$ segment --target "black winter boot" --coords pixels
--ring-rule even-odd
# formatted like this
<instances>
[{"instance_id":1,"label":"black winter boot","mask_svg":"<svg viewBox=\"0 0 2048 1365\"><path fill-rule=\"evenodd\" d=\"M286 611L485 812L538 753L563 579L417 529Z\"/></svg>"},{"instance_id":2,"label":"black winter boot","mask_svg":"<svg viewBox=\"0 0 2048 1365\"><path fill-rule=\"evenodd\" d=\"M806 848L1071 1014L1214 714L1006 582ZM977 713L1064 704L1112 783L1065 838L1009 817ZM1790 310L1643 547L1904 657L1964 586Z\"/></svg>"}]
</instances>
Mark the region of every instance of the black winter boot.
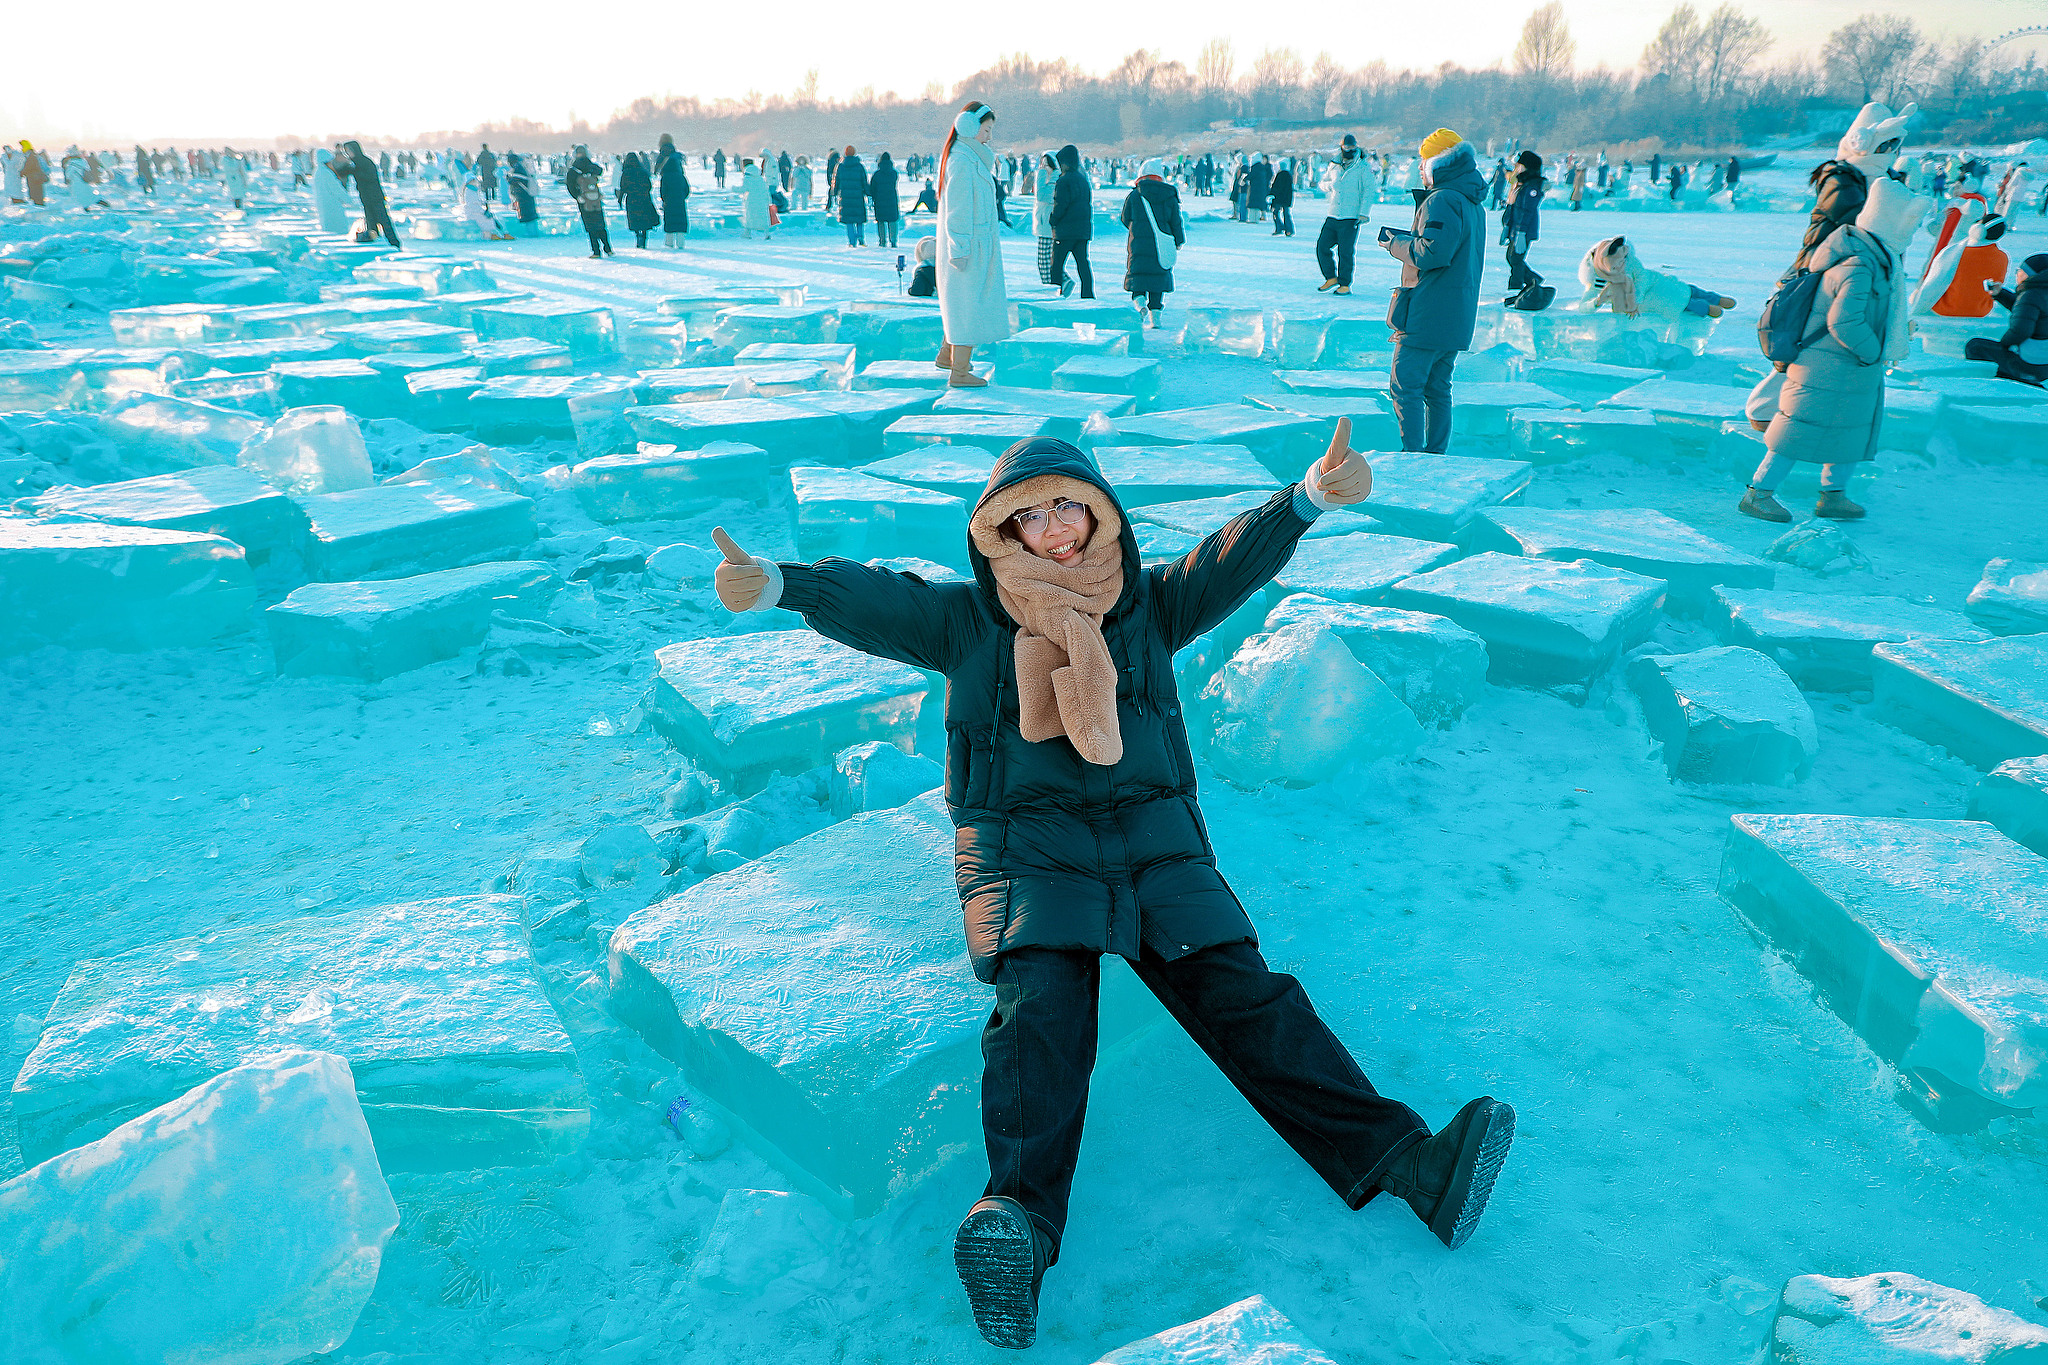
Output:
<instances>
[{"instance_id":1,"label":"black winter boot","mask_svg":"<svg viewBox=\"0 0 2048 1365\"><path fill-rule=\"evenodd\" d=\"M1025 1349L1034 1343L1040 1282L1053 1254L1050 1241L1016 1200L1002 1196L988 1196L977 1202L956 1232L954 1256L957 1271L968 1296L977 1327L989 1344L1010 1349Z\"/></svg>"},{"instance_id":2,"label":"black winter boot","mask_svg":"<svg viewBox=\"0 0 2048 1365\"><path fill-rule=\"evenodd\" d=\"M1470 1238L1487 1203L1513 1138L1515 1118L1513 1107L1484 1096L1467 1104L1442 1131L1413 1144L1395 1158L1377 1180L1378 1188L1404 1199L1447 1247L1458 1249Z\"/></svg>"}]
</instances>

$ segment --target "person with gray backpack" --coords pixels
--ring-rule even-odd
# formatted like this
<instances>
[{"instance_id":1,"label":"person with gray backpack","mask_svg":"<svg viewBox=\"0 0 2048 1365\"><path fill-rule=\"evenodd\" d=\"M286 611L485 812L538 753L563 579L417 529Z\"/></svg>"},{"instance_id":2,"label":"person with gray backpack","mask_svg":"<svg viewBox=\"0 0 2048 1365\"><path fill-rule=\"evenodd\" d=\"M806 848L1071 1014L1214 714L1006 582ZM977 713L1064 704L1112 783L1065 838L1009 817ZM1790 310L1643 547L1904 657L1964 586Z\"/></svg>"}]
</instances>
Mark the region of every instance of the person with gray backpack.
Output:
<instances>
[{"instance_id":1,"label":"person with gray backpack","mask_svg":"<svg viewBox=\"0 0 2048 1365\"><path fill-rule=\"evenodd\" d=\"M1172 272L1185 237L1178 192L1164 180L1164 161L1153 157L1142 164L1139 177L1123 207L1120 221L1129 229L1125 288L1131 295L1135 306L1145 313L1145 327L1158 329L1164 294L1174 291Z\"/></svg>"}]
</instances>

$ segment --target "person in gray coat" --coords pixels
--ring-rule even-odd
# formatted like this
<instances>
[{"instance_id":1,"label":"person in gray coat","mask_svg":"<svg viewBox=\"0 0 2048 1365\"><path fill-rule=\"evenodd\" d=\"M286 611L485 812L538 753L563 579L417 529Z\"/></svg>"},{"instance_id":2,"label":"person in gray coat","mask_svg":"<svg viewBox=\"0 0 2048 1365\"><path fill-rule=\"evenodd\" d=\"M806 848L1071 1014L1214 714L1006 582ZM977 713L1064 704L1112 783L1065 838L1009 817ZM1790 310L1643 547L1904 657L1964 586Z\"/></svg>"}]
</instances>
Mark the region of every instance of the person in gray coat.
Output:
<instances>
[{"instance_id":1,"label":"person in gray coat","mask_svg":"<svg viewBox=\"0 0 2048 1365\"><path fill-rule=\"evenodd\" d=\"M1451 130L1439 128L1420 144L1421 173L1429 192L1415 209L1412 232L1381 228L1380 242L1402 266L1400 286L1393 293L1388 319L1394 342L1389 392L1394 402L1404 450L1443 454L1451 436L1451 377L1456 354L1470 346L1474 331L1483 263L1485 181L1478 171L1473 147Z\"/></svg>"}]
</instances>

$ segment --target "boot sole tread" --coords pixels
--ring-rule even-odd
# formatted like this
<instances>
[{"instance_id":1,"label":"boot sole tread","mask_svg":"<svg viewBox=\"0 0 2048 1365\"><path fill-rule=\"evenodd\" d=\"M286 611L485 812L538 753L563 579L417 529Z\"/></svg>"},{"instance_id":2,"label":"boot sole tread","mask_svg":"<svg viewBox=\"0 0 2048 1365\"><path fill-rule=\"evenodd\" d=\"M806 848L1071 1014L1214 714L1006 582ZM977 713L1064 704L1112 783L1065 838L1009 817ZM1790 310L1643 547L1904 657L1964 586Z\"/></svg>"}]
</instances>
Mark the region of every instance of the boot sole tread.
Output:
<instances>
[{"instance_id":1,"label":"boot sole tread","mask_svg":"<svg viewBox=\"0 0 2048 1365\"><path fill-rule=\"evenodd\" d=\"M1035 1255L1031 1229L1022 1217L1006 1210L994 1209L972 1212L956 1233L954 1255L956 1270L969 1299L976 1326L989 1344L1008 1349L1026 1349L1034 1343L1036 1309L1031 1292Z\"/></svg>"},{"instance_id":2,"label":"boot sole tread","mask_svg":"<svg viewBox=\"0 0 2048 1365\"><path fill-rule=\"evenodd\" d=\"M1467 1138L1445 1197L1430 1228L1450 1249L1457 1250L1470 1239L1487 1204L1514 1137L1515 1113L1511 1106L1496 1102L1475 1119L1475 1126L1484 1125L1476 1135Z\"/></svg>"}]
</instances>

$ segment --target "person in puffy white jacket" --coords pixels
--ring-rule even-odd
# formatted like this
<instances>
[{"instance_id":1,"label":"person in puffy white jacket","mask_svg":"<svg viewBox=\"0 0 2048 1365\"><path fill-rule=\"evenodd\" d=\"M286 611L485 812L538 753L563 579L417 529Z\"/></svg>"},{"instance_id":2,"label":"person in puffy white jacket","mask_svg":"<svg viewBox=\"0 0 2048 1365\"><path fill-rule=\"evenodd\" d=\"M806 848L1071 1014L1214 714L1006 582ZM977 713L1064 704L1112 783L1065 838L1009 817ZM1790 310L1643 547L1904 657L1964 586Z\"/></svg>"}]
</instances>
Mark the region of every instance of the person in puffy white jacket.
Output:
<instances>
[{"instance_id":1,"label":"person in puffy white jacket","mask_svg":"<svg viewBox=\"0 0 2048 1365\"><path fill-rule=\"evenodd\" d=\"M979 387L987 383L970 369L973 348L1007 338L1010 330L998 231L994 154L991 144L996 114L979 101L969 101L956 116L942 152L937 234L942 245L938 273L938 292L945 338L934 363L950 372L951 387Z\"/></svg>"},{"instance_id":2,"label":"person in puffy white jacket","mask_svg":"<svg viewBox=\"0 0 2048 1365\"><path fill-rule=\"evenodd\" d=\"M1734 298L1693 286L1675 276L1644 266L1625 237L1618 236L1597 242L1585 254L1579 265L1579 279L1585 291L1576 308L1580 313L1591 313L1605 306L1619 316L1675 319L1687 313L1716 318L1735 306Z\"/></svg>"}]
</instances>

